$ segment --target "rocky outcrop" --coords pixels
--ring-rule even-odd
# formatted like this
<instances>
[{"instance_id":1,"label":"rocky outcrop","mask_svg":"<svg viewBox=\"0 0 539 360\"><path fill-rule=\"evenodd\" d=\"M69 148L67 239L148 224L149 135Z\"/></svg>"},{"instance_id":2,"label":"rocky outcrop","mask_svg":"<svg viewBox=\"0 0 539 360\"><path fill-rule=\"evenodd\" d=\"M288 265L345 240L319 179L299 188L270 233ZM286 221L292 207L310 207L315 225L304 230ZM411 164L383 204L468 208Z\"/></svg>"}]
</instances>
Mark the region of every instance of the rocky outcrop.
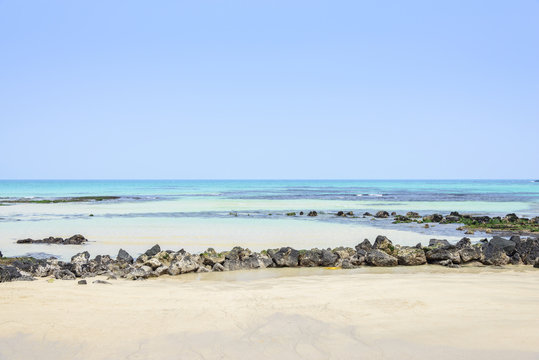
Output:
<instances>
[{"instance_id":1,"label":"rocky outcrop","mask_svg":"<svg viewBox=\"0 0 539 360\"><path fill-rule=\"evenodd\" d=\"M85 237L79 234L77 234L65 239L58 237L49 237L44 239L36 240L28 238L26 239L17 240L16 244L46 244L69 245L80 245L88 241Z\"/></svg>"},{"instance_id":2,"label":"rocky outcrop","mask_svg":"<svg viewBox=\"0 0 539 360\"><path fill-rule=\"evenodd\" d=\"M379 218L387 218L391 215L386 211L378 211L374 216L374 217Z\"/></svg>"},{"instance_id":3,"label":"rocky outcrop","mask_svg":"<svg viewBox=\"0 0 539 360\"><path fill-rule=\"evenodd\" d=\"M297 267L299 264L299 252L291 247L283 247L277 251L269 250L268 253L273 261L277 267Z\"/></svg>"},{"instance_id":4,"label":"rocky outcrop","mask_svg":"<svg viewBox=\"0 0 539 360\"><path fill-rule=\"evenodd\" d=\"M54 258L44 260L27 257L19 258L1 258L0 263L0 282L18 280L29 280L33 277L42 277L51 276L57 279L70 280L103 275L111 279L122 278L134 280L142 280L167 274L172 276L196 272L212 272L257 269L273 267L338 267L349 269L365 265L385 267L401 265L406 266L418 266L427 263L453 267L457 267L463 264L473 264L502 266L509 264L523 264L535 266L539 257L539 239L534 237L522 238L516 235L508 239L496 236L489 241L485 239L473 244L467 237L452 245L448 240L430 239L428 247L422 248L420 243L414 247L395 245L389 238L379 235L372 244L366 239L355 247L339 247L332 250L324 249L296 250L290 247L257 252L241 247L235 247L229 251L218 253L211 248L200 254L192 254L182 249L178 251L163 250L157 245L140 255L136 261L124 250L120 250L115 260L107 255L99 255L92 259L87 251L74 255L69 262L65 263Z\"/></svg>"},{"instance_id":5,"label":"rocky outcrop","mask_svg":"<svg viewBox=\"0 0 539 360\"><path fill-rule=\"evenodd\" d=\"M390 255L383 251L377 249L373 249L367 253L366 258L366 263L371 266L390 267L398 265L398 259Z\"/></svg>"},{"instance_id":6,"label":"rocky outcrop","mask_svg":"<svg viewBox=\"0 0 539 360\"><path fill-rule=\"evenodd\" d=\"M308 267L327 266L334 266L340 256L328 250L311 249L299 253L299 266Z\"/></svg>"},{"instance_id":7,"label":"rocky outcrop","mask_svg":"<svg viewBox=\"0 0 539 360\"><path fill-rule=\"evenodd\" d=\"M413 247L402 247L397 249L397 257L399 265L412 266L422 265L428 263L426 258L425 253L421 248Z\"/></svg>"}]
</instances>

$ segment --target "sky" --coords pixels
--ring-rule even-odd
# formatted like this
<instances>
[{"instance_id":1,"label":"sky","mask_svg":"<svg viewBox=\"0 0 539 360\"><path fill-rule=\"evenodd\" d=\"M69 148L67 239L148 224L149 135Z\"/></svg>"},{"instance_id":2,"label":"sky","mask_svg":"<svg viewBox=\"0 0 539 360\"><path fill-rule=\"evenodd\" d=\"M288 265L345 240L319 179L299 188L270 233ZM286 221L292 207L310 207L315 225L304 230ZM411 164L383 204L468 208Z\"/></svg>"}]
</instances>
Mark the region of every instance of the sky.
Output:
<instances>
[{"instance_id":1,"label":"sky","mask_svg":"<svg viewBox=\"0 0 539 360\"><path fill-rule=\"evenodd\" d=\"M539 178L539 0L505 1L388 1L204 1L36 1L0 0L0 179L370 179Z\"/></svg>"}]
</instances>

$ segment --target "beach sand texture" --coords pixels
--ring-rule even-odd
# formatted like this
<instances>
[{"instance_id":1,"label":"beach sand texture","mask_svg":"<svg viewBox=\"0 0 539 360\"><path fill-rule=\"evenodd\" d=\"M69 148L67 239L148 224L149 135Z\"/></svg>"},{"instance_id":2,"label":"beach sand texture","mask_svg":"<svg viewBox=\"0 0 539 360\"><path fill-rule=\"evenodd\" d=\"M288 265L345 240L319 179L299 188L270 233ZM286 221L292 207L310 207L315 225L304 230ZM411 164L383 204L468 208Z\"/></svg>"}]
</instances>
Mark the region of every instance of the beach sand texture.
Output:
<instances>
[{"instance_id":1,"label":"beach sand texture","mask_svg":"<svg viewBox=\"0 0 539 360\"><path fill-rule=\"evenodd\" d=\"M436 266L425 266L420 268L337 270L311 269L274 269L166 277L145 281L111 280L112 285L93 284L91 277L86 285L77 285L76 281L56 281L49 283L45 278L32 282L0 283L0 359L252 359L539 359L539 270L521 266L504 269L476 268L447 269Z\"/></svg>"}]
</instances>

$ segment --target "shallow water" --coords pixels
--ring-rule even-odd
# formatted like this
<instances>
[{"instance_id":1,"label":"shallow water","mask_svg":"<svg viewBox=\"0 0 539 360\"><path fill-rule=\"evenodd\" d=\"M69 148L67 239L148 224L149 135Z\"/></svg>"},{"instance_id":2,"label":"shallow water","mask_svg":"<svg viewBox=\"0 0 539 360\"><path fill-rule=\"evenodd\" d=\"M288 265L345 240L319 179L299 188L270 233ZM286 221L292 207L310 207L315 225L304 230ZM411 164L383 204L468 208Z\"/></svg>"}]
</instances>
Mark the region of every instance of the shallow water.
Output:
<instances>
[{"instance_id":1,"label":"shallow water","mask_svg":"<svg viewBox=\"0 0 539 360\"><path fill-rule=\"evenodd\" d=\"M457 241L464 233L455 230L458 225L439 225L426 229L417 224L391 224L391 220L374 220L370 218L341 218L334 215L338 210L353 211L357 216L366 211L374 212L381 210L402 212L413 211L424 213L458 211L464 213L499 215L514 212L520 215L535 216L539 215L539 184L524 180L494 181L275 181L123 181L0 181L0 199L53 199L80 196L120 196L119 200L86 202L42 204L26 203L0 206L0 251L8 256L39 252L66 258L83 249L90 251L92 255L103 254L115 255L120 247L136 255L157 242L165 248L201 251L210 246L222 251L236 245L258 250L289 245L299 248L353 246L365 238L372 240L379 234L384 234L397 243L404 245L424 244L434 237ZM67 237L77 233L85 235L91 242L83 247L78 246L16 245L16 239L55 236ZM299 216L291 217L285 213L315 210L321 213L316 217ZM486 234L476 233L473 240L477 240Z\"/></svg>"}]
</instances>

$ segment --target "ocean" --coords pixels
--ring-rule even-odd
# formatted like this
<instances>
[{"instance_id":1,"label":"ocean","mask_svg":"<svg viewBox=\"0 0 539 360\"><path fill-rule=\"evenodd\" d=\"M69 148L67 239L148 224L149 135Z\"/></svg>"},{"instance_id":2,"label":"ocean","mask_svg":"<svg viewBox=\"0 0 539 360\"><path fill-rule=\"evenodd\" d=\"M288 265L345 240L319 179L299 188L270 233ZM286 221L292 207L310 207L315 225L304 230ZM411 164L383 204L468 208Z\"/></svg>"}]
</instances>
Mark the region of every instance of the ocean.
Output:
<instances>
[{"instance_id":1,"label":"ocean","mask_svg":"<svg viewBox=\"0 0 539 360\"><path fill-rule=\"evenodd\" d=\"M335 217L336 210L353 211L356 215L381 210L400 213L416 211L421 214L458 212L491 215L504 215L511 212L530 217L539 215L539 183L528 180L1 180L0 185L0 240L0 251L9 256L32 254L67 258L79 251L81 247L52 245L25 245L15 244L16 239L55 236L67 237L80 232L91 241L85 248L95 254L115 255L120 247L136 255L157 242L166 248L201 251L211 246L220 251L238 245L257 250L288 245L300 248L347 246L353 246L365 238L372 240L378 234L384 234L397 243L411 246L437 236L454 242L463 236L455 224L441 225L426 229L417 224L392 224L390 219L354 218ZM36 203L32 201L63 199L82 196L113 196L119 198L111 200L82 202ZM319 212L317 217L298 216L300 211L307 213L312 210ZM475 240L487 235L476 233ZM287 216L292 212L296 212L296 216Z\"/></svg>"}]
</instances>

